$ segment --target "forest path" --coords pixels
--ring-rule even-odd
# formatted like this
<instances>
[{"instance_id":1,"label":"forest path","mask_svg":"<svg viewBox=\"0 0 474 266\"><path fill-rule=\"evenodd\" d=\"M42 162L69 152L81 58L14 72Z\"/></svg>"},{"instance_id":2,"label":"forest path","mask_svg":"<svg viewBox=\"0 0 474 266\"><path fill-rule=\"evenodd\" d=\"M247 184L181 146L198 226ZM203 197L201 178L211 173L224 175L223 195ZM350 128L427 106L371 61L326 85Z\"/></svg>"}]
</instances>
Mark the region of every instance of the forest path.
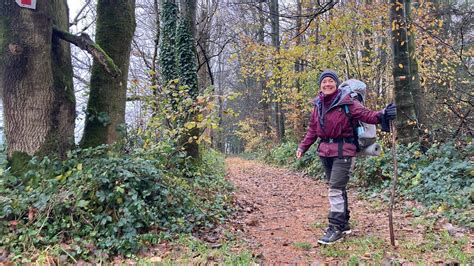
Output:
<instances>
[{"instance_id":1,"label":"forest path","mask_svg":"<svg viewBox=\"0 0 474 266\"><path fill-rule=\"evenodd\" d=\"M243 239L249 244L252 251L259 261L265 264L281 263L288 264L319 264L345 262L349 261L366 262L376 261L385 262L395 259L399 262L412 261L409 256L414 256L414 260L441 262L433 255L436 250L411 253L411 245L418 246L425 243L424 236L428 228L432 229L434 225L426 224L398 211L394 211L394 225L398 243L402 244L401 250L394 250L390 247L387 209L378 201L370 202L359 199L354 188L349 188L349 205L351 212L352 235L347 236L345 240L330 247L319 246L317 242L327 225L328 202L327 195L327 186L324 182L316 180L288 170L238 158L228 158L226 162L227 168L227 177L236 187L235 195L237 204L242 208L235 222L240 228ZM396 253L400 251L407 253L402 256Z\"/></svg>"}]
</instances>

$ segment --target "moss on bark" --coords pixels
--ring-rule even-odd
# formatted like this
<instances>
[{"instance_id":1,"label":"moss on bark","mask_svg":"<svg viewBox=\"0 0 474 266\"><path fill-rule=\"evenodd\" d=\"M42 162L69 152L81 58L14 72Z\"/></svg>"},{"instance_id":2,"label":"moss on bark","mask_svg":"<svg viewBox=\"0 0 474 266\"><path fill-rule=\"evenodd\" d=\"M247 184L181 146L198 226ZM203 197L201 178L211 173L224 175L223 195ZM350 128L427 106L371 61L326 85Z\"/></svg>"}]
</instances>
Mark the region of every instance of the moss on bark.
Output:
<instances>
[{"instance_id":1,"label":"moss on bark","mask_svg":"<svg viewBox=\"0 0 474 266\"><path fill-rule=\"evenodd\" d=\"M96 40L97 48L106 52L110 58L120 70L121 74L117 78L113 77L104 70L97 60L94 60L91 78L91 89L88 102L86 122L84 133L81 143L81 147L86 147L97 146L103 144L112 144L121 137L121 133L118 129L125 123L125 114L126 94L129 60L132 40L135 28L135 0L121 0L117 1L105 0L98 0L97 13ZM104 123L101 118L106 114L110 119L109 123Z\"/></svg>"}]
</instances>

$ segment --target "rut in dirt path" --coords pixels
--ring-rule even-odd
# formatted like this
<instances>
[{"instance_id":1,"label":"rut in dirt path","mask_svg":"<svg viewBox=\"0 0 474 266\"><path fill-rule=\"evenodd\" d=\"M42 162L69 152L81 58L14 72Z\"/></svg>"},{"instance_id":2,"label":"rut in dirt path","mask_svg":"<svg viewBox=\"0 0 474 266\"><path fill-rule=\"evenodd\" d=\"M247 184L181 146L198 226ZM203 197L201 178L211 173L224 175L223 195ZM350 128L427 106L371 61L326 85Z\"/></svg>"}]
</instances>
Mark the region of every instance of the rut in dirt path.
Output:
<instances>
[{"instance_id":1,"label":"rut in dirt path","mask_svg":"<svg viewBox=\"0 0 474 266\"><path fill-rule=\"evenodd\" d=\"M237 158L228 158L226 162L228 170L228 179L235 184L237 201L244 206L245 214L242 221L246 237L252 247L254 254L258 254L264 263L318 263L327 261L318 254L320 247L317 242L327 224L328 203L327 194L327 186L324 182L315 180L308 177L303 177L301 173L296 173L291 171ZM386 213L370 213L370 218L366 219L370 207L358 200L351 188L348 193L352 221L357 221L357 226L349 237L366 236L374 235L380 238L388 239L388 231L386 223Z\"/></svg>"}]
</instances>

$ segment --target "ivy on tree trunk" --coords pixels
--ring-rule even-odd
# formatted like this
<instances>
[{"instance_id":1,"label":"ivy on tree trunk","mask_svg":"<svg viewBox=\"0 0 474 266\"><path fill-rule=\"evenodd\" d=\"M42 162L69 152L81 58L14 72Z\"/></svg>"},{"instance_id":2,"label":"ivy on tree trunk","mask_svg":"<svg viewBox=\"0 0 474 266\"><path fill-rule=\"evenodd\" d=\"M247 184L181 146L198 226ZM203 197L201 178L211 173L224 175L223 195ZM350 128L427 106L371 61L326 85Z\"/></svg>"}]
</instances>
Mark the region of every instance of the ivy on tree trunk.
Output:
<instances>
[{"instance_id":1,"label":"ivy on tree trunk","mask_svg":"<svg viewBox=\"0 0 474 266\"><path fill-rule=\"evenodd\" d=\"M188 94L194 102L199 94L197 70L197 55L195 43L195 24L196 0L181 0L181 15L178 22L176 38L178 73L180 81L180 85L188 87ZM199 136L199 128L193 128L182 139L185 149L188 155L195 159L199 158L199 149L196 141ZM197 118L194 113L189 116L191 121ZM190 142L191 138L195 141Z\"/></svg>"}]
</instances>

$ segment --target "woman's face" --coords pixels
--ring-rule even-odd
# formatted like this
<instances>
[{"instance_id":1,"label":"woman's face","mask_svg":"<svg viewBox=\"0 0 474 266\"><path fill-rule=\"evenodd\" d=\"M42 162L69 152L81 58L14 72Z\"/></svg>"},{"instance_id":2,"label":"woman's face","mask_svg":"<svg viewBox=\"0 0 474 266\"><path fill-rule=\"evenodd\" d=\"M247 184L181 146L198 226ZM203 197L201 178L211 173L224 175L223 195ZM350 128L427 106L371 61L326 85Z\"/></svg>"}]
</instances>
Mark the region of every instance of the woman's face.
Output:
<instances>
[{"instance_id":1,"label":"woman's face","mask_svg":"<svg viewBox=\"0 0 474 266\"><path fill-rule=\"evenodd\" d=\"M321 90L324 95L330 95L332 94L337 90L336 81L330 77L326 77L322 80L321 85Z\"/></svg>"}]
</instances>

